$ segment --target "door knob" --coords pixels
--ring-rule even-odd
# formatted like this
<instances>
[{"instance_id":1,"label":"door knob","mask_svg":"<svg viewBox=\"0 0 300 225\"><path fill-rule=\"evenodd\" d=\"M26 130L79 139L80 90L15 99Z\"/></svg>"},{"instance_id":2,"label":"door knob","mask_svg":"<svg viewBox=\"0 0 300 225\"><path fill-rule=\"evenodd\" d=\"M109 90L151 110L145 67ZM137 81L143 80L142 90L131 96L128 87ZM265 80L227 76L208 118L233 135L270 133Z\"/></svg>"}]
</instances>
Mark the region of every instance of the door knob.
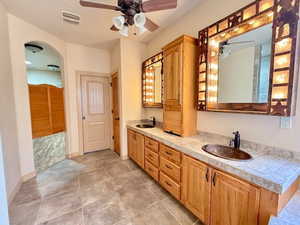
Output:
<instances>
[{"instance_id":1,"label":"door knob","mask_svg":"<svg viewBox=\"0 0 300 225\"><path fill-rule=\"evenodd\" d=\"M87 118L84 116L83 115L82 120L85 120Z\"/></svg>"},{"instance_id":2,"label":"door knob","mask_svg":"<svg viewBox=\"0 0 300 225\"><path fill-rule=\"evenodd\" d=\"M118 117L116 118L114 119L118 121L121 119Z\"/></svg>"}]
</instances>

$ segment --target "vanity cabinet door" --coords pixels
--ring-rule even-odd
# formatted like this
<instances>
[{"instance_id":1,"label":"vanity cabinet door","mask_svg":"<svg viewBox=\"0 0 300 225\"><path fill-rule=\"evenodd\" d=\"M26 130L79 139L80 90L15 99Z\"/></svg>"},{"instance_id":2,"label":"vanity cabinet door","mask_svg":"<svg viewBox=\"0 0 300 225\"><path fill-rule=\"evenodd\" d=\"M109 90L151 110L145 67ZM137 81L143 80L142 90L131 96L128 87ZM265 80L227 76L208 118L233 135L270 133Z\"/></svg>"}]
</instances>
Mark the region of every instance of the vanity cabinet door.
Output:
<instances>
[{"instance_id":1,"label":"vanity cabinet door","mask_svg":"<svg viewBox=\"0 0 300 225\"><path fill-rule=\"evenodd\" d=\"M128 133L128 154L129 158L135 161L137 160L137 148L136 133L134 131L128 130L127 135Z\"/></svg>"},{"instance_id":2,"label":"vanity cabinet door","mask_svg":"<svg viewBox=\"0 0 300 225\"><path fill-rule=\"evenodd\" d=\"M164 71L164 104L169 108L176 111L180 110L181 100L181 93L182 65L182 44L179 44L169 49L164 51L164 65L163 63Z\"/></svg>"},{"instance_id":3,"label":"vanity cabinet door","mask_svg":"<svg viewBox=\"0 0 300 225\"><path fill-rule=\"evenodd\" d=\"M211 212L211 225L258 225L259 203L259 189L247 183L228 175L218 171L213 171L212 180L212 189Z\"/></svg>"},{"instance_id":4,"label":"vanity cabinet door","mask_svg":"<svg viewBox=\"0 0 300 225\"><path fill-rule=\"evenodd\" d=\"M136 162L141 168L144 168L144 136L138 133L136 133Z\"/></svg>"},{"instance_id":5,"label":"vanity cabinet door","mask_svg":"<svg viewBox=\"0 0 300 225\"><path fill-rule=\"evenodd\" d=\"M128 130L128 156L134 161L142 168L144 168L144 136L140 134L130 130Z\"/></svg>"},{"instance_id":6,"label":"vanity cabinet door","mask_svg":"<svg viewBox=\"0 0 300 225\"><path fill-rule=\"evenodd\" d=\"M185 206L190 210L205 224L209 224L210 218L211 183L211 177L210 179L211 170L208 166L188 156L183 156L183 172L182 195L182 200Z\"/></svg>"}]
</instances>

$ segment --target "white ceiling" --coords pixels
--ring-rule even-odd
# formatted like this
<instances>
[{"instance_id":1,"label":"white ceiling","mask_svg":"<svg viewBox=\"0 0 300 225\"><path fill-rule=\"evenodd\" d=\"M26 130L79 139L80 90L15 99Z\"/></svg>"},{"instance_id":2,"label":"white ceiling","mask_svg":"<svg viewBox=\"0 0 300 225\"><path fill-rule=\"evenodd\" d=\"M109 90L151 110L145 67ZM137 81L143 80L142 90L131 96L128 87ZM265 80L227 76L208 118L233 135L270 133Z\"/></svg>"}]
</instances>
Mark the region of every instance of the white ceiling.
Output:
<instances>
[{"instance_id":1,"label":"white ceiling","mask_svg":"<svg viewBox=\"0 0 300 225\"><path fill-rule=\"evenodd\" d=\"M43 43L33 42L30 43L38 45L44 48L43 49L41 52L33 53L29 50L24 48L25 53L26 57L26 61L28 61L32 64L25 66L29 69L45 70L49 70L50 69L46 66L50 64L53 65L57 65L61 67L61 60L60 56L55 49Z\"/></svg>"},{"instance_id":2,"label":"white ceiling","mask_svg":"<svg viewBox=\"0 0 300 225\"><path fill-rule=\"evenodd\" d=\"M119 12L102 9L84 8L79 5L79 0L1 0L7 7L10 12L26 21L35 25L42 29L47 31L66 41L85 45L91 47L110 48L114 42L116 40L120 37L119 33L111 31L112 21L112 17L119 15ZM159 31L172 23L198 4L204 0L178 0L178 5L177 9L147 13L147 16L162 27L154 33L147 32L140 36L134 37L133 33L130 38L145 42L150 41ZM61 14L62 10L70 11L81 16L81 21L80 25L70 24L62 21ZM116 0L93 0L98 2L116 5Z\"/></svg>"}]
</instances>

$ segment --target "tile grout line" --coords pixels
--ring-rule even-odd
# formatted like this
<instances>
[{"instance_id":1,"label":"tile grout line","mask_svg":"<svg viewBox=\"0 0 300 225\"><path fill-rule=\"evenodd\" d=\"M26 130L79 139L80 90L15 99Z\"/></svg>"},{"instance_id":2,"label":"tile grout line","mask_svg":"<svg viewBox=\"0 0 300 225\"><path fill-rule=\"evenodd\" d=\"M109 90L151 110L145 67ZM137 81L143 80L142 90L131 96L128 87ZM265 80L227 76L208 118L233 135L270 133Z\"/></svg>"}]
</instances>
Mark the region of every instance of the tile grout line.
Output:
<instances>
[{"instance_id":1,"label":"tile grout line","mask_svg":"<svg viewBox=\"0 0 300 225\"><path fill-rule=\"evenodd\" d=\"M175 221L177 221L179 225L183 225L179 220L175 214L170 210L169 209L169 208L164 205L163 202L164 201L167 199L163 199L165 200L162 200L162 204L165 209L174 217ZM173 198L172 195L171 197Z\"/></svg>"},{"instance_id":2,"label":"tile grout line","mask_svg":"<svg viewBox=\"0 0 300 225\"><path fill-rule=\"evenodd\" d=\"M38 222L39 215L43 200L42 196L41 199L38 210L37 211L36 218L34 224L37 225L38 225L39 220Z\"/></svg>"}]
</instances>

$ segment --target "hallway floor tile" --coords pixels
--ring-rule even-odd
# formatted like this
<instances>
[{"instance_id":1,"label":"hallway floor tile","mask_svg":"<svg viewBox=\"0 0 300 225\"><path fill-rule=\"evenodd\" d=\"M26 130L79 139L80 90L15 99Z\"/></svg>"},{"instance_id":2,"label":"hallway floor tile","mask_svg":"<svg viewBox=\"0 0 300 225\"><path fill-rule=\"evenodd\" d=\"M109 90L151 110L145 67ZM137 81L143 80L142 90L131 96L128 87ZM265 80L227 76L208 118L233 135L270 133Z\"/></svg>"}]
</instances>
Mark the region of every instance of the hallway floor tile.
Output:
<instances>
[{"instance_id":1,"label":"hallway floor tile","mask_svg":"<svg viewBox=\"0 0 300 225\"><path fill-rule=\"evenodd\" d=\"M202 224L179 203L175 200L152 179L134 163L129 160L122 161L119 156L110 150L106 150L84 155L71 160L65 160L57 164L40 174L35 178L24 183L15 198L10 207L10 213L11 225L197 225Z\"/></svg>"}]
</instances>

